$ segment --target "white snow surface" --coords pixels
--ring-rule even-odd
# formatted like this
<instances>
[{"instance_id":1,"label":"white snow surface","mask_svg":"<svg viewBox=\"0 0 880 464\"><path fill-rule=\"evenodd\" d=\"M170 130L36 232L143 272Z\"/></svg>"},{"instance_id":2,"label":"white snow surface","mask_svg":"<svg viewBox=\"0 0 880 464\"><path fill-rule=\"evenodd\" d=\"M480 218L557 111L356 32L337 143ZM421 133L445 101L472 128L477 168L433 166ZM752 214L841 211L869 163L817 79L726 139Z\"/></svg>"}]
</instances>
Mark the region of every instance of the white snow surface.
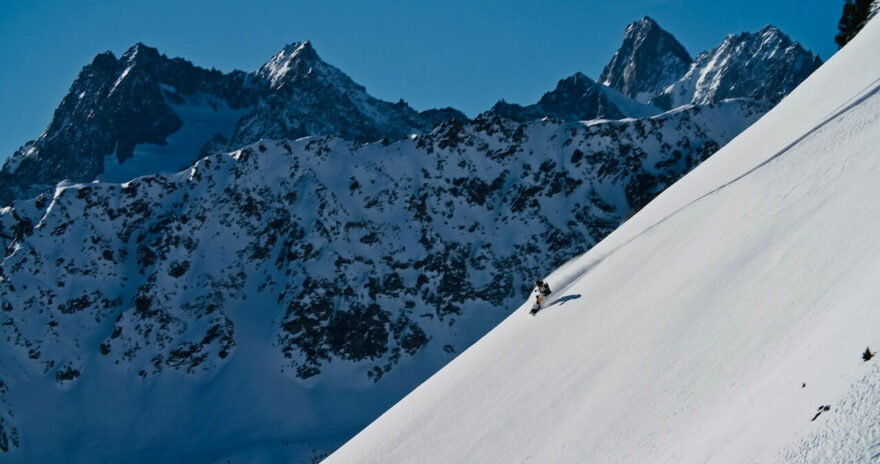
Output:
<instances>
[{"instance_id":1,"label":"white snow surface","mask_svg":"<svg viewBox=\"0 0 880 464\"><path fill-rule=\"evenodd\" d=\"M874 52L880 41L880 21L874 20L853 40L762 119L665 192L591 250L546 277L555 293L549 306L535 317L528 316L530 301L327 459L328 463L359 462L633 462L878 462L880 455L880 360L862 361L865 346L880 350L880 238L880 206L877 202L880 170L880 62ZM819 407L831 407L812 420Z\"/></svg>"}]
</instances>

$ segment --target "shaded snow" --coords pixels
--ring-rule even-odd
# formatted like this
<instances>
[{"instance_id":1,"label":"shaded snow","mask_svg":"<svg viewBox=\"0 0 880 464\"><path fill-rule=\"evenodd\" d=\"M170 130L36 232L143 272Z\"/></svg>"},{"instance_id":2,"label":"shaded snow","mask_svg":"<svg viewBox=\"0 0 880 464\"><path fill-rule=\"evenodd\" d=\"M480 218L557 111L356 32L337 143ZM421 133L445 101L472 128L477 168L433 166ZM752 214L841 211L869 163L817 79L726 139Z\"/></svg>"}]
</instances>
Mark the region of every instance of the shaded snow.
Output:
<instances>
[{"instance_id":1,"label":"shaded snow","mask_svg":"<svg viewBox=\"0 0 880 464\"><path fill-rule=\"evenodd\" d=\"M218 134L229 136L235 128L237 121L249 111L247 107L235 110L231 109L225 102L201 95L188 96L188 103L178 105L168 102L175 112L183 121L183 128L168 137L166 145L144 143L136 146L132 157L120 163L115 153L104 157L104 172L98 175L98 180L110 182L122 182L141 176L156 173L172 173L177 172L191 165L204 145Z\"/></svg>"}]
</instances>

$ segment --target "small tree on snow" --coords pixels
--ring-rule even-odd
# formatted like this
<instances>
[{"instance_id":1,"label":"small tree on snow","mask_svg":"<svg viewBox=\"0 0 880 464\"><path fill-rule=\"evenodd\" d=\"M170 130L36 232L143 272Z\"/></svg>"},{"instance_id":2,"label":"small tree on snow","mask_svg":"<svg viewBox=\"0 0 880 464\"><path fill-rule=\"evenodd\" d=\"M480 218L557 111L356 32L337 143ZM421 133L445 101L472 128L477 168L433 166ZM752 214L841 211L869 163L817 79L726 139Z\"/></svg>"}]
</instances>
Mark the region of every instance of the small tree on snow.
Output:
<instances>
[{"instance_id":1,"label":"small tree on snow","mask_svg":"<svg viewBox=\"0 0 880 464\"><path fill-rule=\"evenodd\" d=\"M872 5L872 0L845 0L842 15L838 26L839 32L835 39L840 49L853 38L862 28L867 22L871 13Z\"/></svg>"}]
</instances>

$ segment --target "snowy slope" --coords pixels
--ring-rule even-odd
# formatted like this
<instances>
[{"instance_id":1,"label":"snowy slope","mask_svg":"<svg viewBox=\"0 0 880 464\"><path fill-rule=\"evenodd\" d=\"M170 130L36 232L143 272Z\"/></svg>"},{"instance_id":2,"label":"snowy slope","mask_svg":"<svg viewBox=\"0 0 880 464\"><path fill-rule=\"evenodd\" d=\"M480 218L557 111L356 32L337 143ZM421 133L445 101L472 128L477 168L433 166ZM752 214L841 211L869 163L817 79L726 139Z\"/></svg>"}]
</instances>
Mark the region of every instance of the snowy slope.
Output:
<instances>
[{"instance_id":1,"label":"snowy slope","mask_svg":"<svg viewBox=\"0 0 880 464\"><path fill-rule=\"evenodd\" d=\"M865 364L860 357L866 346L880 348L880 290L876 283L880 272L880 206L876 202L880 169L880 62L872 58L880 37L880 22L874 20L856 38L756 124L660 196L590 251L558 269L547 278L556 291L555 301L534 319L526 313L529 302L335 453L325 462L876 462L880 454L880 370L875 359ZM830 407L813 420L819 407Z\"/></svg>"}]
</instances>

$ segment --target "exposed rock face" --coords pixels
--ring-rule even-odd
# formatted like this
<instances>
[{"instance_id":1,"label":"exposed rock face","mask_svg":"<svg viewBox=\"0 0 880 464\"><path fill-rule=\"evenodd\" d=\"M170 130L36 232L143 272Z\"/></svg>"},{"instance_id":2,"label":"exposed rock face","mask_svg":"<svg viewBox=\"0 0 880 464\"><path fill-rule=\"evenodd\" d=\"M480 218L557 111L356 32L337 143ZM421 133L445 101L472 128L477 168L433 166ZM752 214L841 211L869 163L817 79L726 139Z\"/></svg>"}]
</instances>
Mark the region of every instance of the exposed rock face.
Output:
<instances>
[{"instance_id":1,"label":"exposed rock face","mask_svg":"<svg viewBox=\"0 0 880 464\"><path fill-rule=\"evenodd\" d=\"M238 71L227 75L196 67L183 59L167 59L152 48L137 43L117 60L109 51L97 56L92 63L84 68L57 109L48 128L39 138L26 144L5 162L0 173L0 204L6 204L16 198L27 198L45 190L61 180L87 181L95 179L104 169L104 157L112 155L121 163L132 157L135 146L146 143L164 144L167 137L182 128L183 122L172 108L174 102L196 94L216 104L223 103L235 109L255 103L254 95L247 89L248 76ZM189 153L189 158L181 161L182 166L195 160Z\"/></svg>"},{"instance_id":2,"label":"exposed rock face","mask_svg":"<svg viewBox=\"0 0 880 464\"><path fill-rule=\"evenodd\" d=\"M648 103L650 98L657 95L687 72L692 62L691 57L680 43L670 34L664 30L651 18L645 16L640 21L630 24L625 31L623 43L603 70L599 80L602 84L611 87L628 96L644 103Z\"/></svg>"},{"instance_id":3,"label":"exposed rock face","mask_svg":"<svg viewBox=\"0 0 880 464\"><path fill-rule=\"evenodd\" d=\"M778 29L772 26L766 26L758 33L744 33L728 36L718 48L700 54L686 74L652 100L653 104L666 109L689 103L701 104L731 98L749 98L767 101L775 104L791 91L823 63L821 59L792 40Z\"/></svg>"},{"instance_id":4,"label":"exposed rock face","mask_svg":"<svg viewBox=\"0 0 880 464\"><path fill-rule=\"evenodd\" d=\"M730 98L750 98L775 104L823 63L818 56L806 50L775 27L766 25L760 32L729 35L718 48L702 53L693 61L681 44L670 34L662 29L651 19L646 17L627 27L622 44L601 74L599 82L641 102L666 110L687 104L704 104Z\"/></svg>"},{"instance_id":5,"label":"exposed rock face","mask_svg":"<svg viewBox=\"0 0 880 464\"><path fill-rule=\"evenodd\" d=\"M619 119L627 117L645 117L660 113L659 109L636 102L603 85L597 83L581 73L576 73L570 77L560 80L554 90L544 94L538 103L526 106L499 101L486 113L522 122L548 117L564 121L581 121L599 119Z\"/></svg>"}]
</instances>

